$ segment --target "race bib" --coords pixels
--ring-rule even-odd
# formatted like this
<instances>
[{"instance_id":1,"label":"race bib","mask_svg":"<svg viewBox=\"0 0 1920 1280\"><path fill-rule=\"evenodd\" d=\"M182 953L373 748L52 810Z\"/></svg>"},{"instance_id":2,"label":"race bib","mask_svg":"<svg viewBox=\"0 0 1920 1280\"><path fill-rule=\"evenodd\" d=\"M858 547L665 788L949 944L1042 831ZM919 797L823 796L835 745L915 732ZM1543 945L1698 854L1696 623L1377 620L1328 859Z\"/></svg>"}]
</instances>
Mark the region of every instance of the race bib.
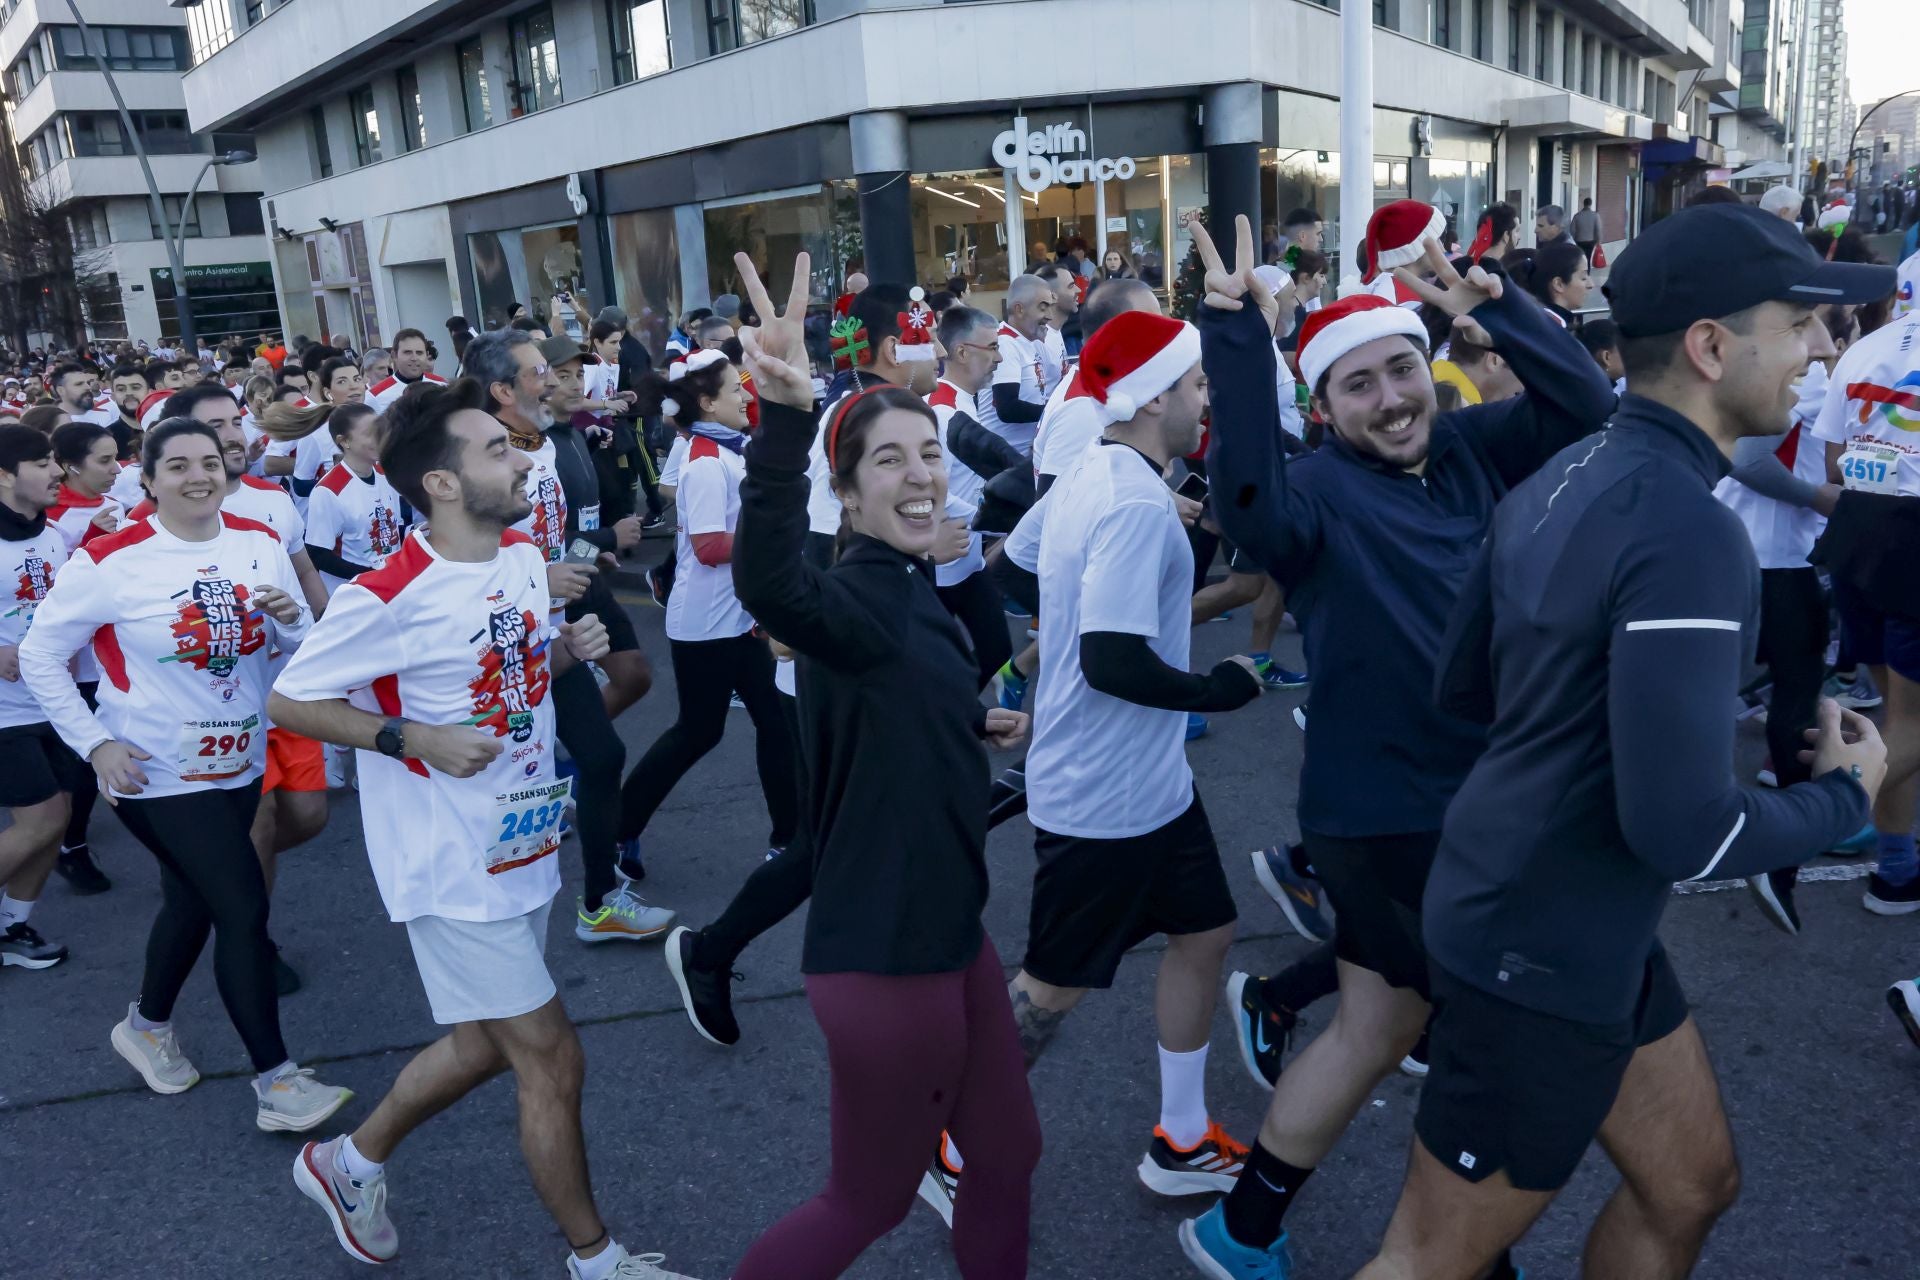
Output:
<instances>
[{"instance_id":1,"label":"race bib","mask_svg":"<svg viewBox=\"0 0 1920 1280\"><path fill-rule=\"evenodd\" d=\"M582 530L596 530L600 528L600 508L598 504L580 508L578 518L578 528Z\"/></svg>"},{"instance_id":2,"label":"race bib","mask_svg":"<svg viewBox=\"0 0 1920 1280\"><path fill-rule=\"evenodd\" d=\"M1901 454L1895 448L1857 439L1849 442L1840 460L1840 470L1844 487L1855 491L1893 495L1898 493L1898 465Z\"/></svg>"},{"instance_id":3,"label":"race bib","mask_svg":"<svg viewBox=\"0 0 1920 1280\"><path fill-rule=\"evenodd\" d=\"M179 775L181 780L191 782L214 781L233 777L246 771L254 761L253 748L262 731L258 713L239 718L217 718L183 722L179 746Z\"/></svg>"},{"instance_id":4,"label":"race bib","mask_svg":"<svg viewBox=\"0 0 1920 1280\"><path fill-rule=\"evenodd\" d=\"M493 809L493 839L485 855L485 871L492 876L529 864L556 851L560 843L561 817L569 801L572 781L569 777L535 785L498 796Z\"/></svg>"}]
</instances>

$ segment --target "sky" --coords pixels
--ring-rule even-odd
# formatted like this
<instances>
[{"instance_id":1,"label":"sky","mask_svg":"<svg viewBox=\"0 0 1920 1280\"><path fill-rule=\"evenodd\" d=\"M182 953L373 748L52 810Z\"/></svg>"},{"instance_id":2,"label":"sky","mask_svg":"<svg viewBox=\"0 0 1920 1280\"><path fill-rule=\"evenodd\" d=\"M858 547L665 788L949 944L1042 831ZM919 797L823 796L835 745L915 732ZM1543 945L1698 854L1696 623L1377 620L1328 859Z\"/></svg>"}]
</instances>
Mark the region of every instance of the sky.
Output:
<instances>
[{"instance_id":1,"label":"sky","mask_svg":"<svg viewBox=\"0 0 1920 1280\"><path fill-rule=\"evenodd\" d=\"M1845 0L1845 16L1849 39L1849 73L1853 98L1862 110L1888 95L1911 89L1920 89L1920 61L1913 57L1915 46L1915 0Z\"/></svg>"}]
</instances>

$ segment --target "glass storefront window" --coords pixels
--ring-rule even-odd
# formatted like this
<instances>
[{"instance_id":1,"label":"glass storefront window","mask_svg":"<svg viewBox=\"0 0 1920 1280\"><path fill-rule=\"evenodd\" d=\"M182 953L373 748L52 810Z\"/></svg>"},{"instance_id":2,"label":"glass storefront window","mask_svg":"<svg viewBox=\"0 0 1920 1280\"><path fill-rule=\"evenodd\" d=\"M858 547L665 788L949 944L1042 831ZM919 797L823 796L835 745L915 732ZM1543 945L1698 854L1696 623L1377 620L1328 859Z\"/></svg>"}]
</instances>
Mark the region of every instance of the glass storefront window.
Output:
<instances>
[{"instance_id":1,"label":"glass storefront window","mask_svg":"<svg viewBox=\"0 0 1920 1280\"><path fill-rule=\"evenodd\" d=\"M1431 159L1412 160L1411 198L1436 206L1447 220L1446 236L1450 240L1470 241L1480 212L1490 203L1488 184L1488 165L1484 162Z\"/></svg>"},{"instance_id":2,"label":"glass storefront window","mask_svg":"<svg viewBox=\"0 0 1920 1280\"><path fill-rule=\"evenodd\" d=\"M545 324L558 294L577 291L582 286L578 227L573 222L549 226L471 233L467 239L483 326L489 330L506 324L512 304L518 302ZM569 308L562 305L555 333L569 333L579 324Z\"/></svg>"},{"instance_id":3,"label":"glass storefront window","mask_svg":"<svg viewBox=\"0 0 1920 1280\"><path fill-rule=\"evenodd\" d=\"M783 296L784 280L794 255L805 249L812 260L811 301L830 304L840 292L849 263L863 255L855 184L840 179L814 188L711 203L703 210L710 294L742 293L732 254L744 250L764 274L771 271L770 296Z\"/></svg>"},{"instance_id":4,"label":"glass storefront window","mask_svg":"<svg viewBox=\"0 0 1920 1280\"><path fill-rule=\"evenodd\" d=\"M673 209L659 209L613 215L608 220L611 232L617 306L628 316L629 331L654 353L663 352L675 318L682 313L678 236Z\"/></svg>"}]
</instances>

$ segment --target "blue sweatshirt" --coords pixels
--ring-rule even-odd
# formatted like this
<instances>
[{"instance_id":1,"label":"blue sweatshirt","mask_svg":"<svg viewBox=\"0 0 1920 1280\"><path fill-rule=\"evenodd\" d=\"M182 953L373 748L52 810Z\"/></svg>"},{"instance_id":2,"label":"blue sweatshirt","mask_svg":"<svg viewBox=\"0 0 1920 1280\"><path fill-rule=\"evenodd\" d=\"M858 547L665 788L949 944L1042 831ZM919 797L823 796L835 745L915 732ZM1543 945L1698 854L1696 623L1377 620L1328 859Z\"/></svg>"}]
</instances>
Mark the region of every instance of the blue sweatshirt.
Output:
<instances>
[{"instance_id":1,"label":"blue sweatshirt","mask_svg":"<svg viewBox=\"0 0 1920 1280\"><path fill-rule=\"evenodd\" d=\"M1528 391L1515 399L1438 416L1423 476L1388 467L1346 445L1332 428L1316 453L1288 461L1280 442L1273 345L1256 309L1220 313L1202 306L1199 320L1214 425L1208 462L1214 514L1226 537L1279 581L1303 629L1307 662L1314 680L1299 804L1300 826L1326 836L1349 837L1437 831L1449 801L1484 746L1484 729L1433 705L1434 674L1448 617L1492 520L1495 503L1563 447L1601 427L1615 400L1610 385L1580 343L1509 282L1505 296L1472 312Z\"/></svg>"},{"instance_id":2,"label":"blue sweatshirt","mask_svg":"<svg viewBox=\"0 0 1920 1280\"><path fill-rule=\"evenodd\" d=\"M1524 1007L1585 1023L1617 1022L1632 1016L1672 881L1743 877L1796 864L1856 832L1869 815L1864 789L1842 770L1778 791L1742 789L1733 778L1734 701L1757 635L1760 601L1758 564L1743 525L1711 492L1729 465L1703 432L1666 406L1628 394L1606 430L1570 447L1502 503L1453 622L1437 697L1464 713L1492 716L1491 740L1449 809L1424 899L1424 933L1431 958L1458 978Z\"/></svg>"}]
</instances>

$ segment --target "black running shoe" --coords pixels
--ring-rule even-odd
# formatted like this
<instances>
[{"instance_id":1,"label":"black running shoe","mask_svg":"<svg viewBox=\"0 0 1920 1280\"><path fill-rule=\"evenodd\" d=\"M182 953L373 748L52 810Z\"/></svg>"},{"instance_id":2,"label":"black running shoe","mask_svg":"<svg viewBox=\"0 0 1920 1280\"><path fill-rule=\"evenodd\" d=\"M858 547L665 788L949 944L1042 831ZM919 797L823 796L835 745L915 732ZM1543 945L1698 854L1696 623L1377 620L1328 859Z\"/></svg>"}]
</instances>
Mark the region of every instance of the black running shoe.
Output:
<instances>
[{"instance_id":1,"label":"black running shoe","mask_svg":"<svg viewBox=\"0 0 1920 1280\"><path fill-rule=\"evenodd\" d=\"M1900 886L1892 885L1876 872L1869 875L1869 884L1863 896L1863 906L1872 913L1889 916L1909 914L1920 910L1920 875Z\"/></svg>"},{"instance_id":2,"label":"black running shoe","mask_svg":"<svg viewBox=\"0 0 1920 1280\"><path fill-rule=\"evenodd\" d=\"M655 565L645 571L645 578L652 602L659 607L665 609L672 587L671 581L662 576L663 565Z\"/></svg>"},{"instance_id":3,"label":"black running shoe","mask_svg":"<svg viewBox=\"0 0 1920 1280\"><path fill-rule=\"evenodd\" d=\"M300 991L302 986L302 978L284 959L278 944L274 944L274 956L273 965L276 994L280 997L287 997Z\"/></svg>"},{"instance_id":4,"label":"black running shoe","mask_svg":"<svg viewBox=\"0 0 1920 1280\"><path fill-rule=\"evenodd\" d=\"M989 796L989 830L1027 810L1026 782L1023 763L1007 767L991 784Z\"/></svg>"},{"instance_id":5,"label":"black running shoe","mask_svg":"<svg viewBox=\"0 0 1920 1280\"><path fill-rule=\"evenodd\" d=\"M1429 1046L1428 1035L1424 1032L1414 1049L1407 1054L1399 1065L1399 1069L1403 1074L1422 1080L1429 1074Z\"/></svg>"},{"instance_id":6,"label":"black running shoe","mask_svg":"<svg viewBox=\"0 0 1920 1280\"><path fill-rule=\"evenodd\" d=\"M0 937L0 967L16 965L31 969L50 968L66 959L68 952L65 946L49 942L25 922L14 922Z\"/></svg>"},{"instance_id":7,"label":"black running shoe","mask_svg":"<svg viewBox=\"0 0 1920 1280\"><path fill-rule=\"evenodd\" d=\"M1284 1053L1289 1046L1298 1015L1294 1011L1270 1003L1264 995L1268 979L1235 971L1229 978L1227 989L1235 1022L1236 1038L1243 1064L1256 1081L1269 1089L1274 1088L1282 1070Z\"/></svg>"},{"instance_id":8,"label":"black running shoe","mask_svg":"<svg viewBox=\"0 0 1920 1280\"><path fill-rule=\"evenodd\" d=\"M88 896L104 892L111 888L111 881L99 869L92 857L87 844L61 848L55 868L76 895Z\"/></svg>"},{"instance_id":9,"label":"black running shoe","mask_svg":"<svg viewBox=\"0 0 1920 1280\"><path fill-rule=\"evenodd\" d=\"M740 1031L731 1008L731 982L737 976L727 970L697 967L694 960L697 931L681 925L670 935L665 946L666 963L679 991L687 1014L699 1034L712 1043L723 1047L735 1045L740 1040Z\"/></svg>"},{"instance_id":10,"label":"black running shoe","mask_svg":"<svg viewBox=\"0 0 1920 1280\"><path fill-rule=\"evenodd\" d=\"M1767 919L1790 936L1798 936L1801 926L1794 898L1797 876L1797 868L1787 868L1748 878L1747 885Z\"/></svg>"},{"instance_id":11,"label":"black running shoe","mask_svg":"<svg viewBox=\"0 0 1920 1280\"><path fill-rule=\"evenodd\" d=\"M1920 1048L1920 979L1910 979L1895 983L1888 989L1887 996L1889 1005L1916 1046Z\"/></svg>"}]
</instances>

